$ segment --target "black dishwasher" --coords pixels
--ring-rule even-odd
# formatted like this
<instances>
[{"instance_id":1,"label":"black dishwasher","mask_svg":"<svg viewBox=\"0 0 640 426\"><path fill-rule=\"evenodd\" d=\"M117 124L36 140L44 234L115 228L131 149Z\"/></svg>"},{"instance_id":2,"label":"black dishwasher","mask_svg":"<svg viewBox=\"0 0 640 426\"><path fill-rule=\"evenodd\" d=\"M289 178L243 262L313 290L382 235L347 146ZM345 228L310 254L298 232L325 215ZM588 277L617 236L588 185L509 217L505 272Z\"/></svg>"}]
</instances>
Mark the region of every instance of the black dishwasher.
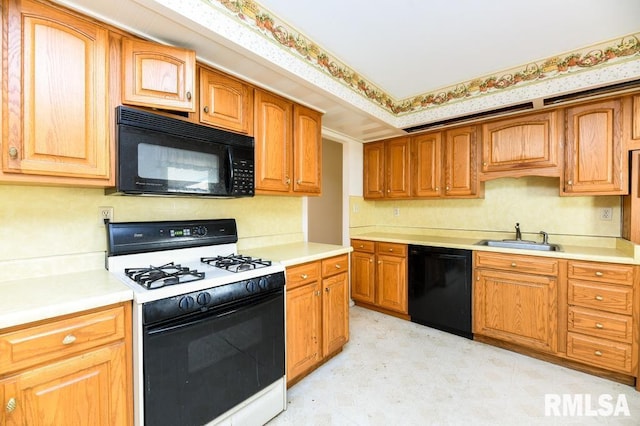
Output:
<instances>
[{"instance_id":1,"label":"black dishwasher","mask_svg":"<svg viewBox=\"0 0 640 426\"><path fill-rule=\"evenodd\" d=\"M471 312L471 280L472 262L471 251L459 249L414 245L409 245L408 272L409 295L408 300L409 314L412 322L417 323L468 338L472 339Z\"/></svg>"}]
</instances>

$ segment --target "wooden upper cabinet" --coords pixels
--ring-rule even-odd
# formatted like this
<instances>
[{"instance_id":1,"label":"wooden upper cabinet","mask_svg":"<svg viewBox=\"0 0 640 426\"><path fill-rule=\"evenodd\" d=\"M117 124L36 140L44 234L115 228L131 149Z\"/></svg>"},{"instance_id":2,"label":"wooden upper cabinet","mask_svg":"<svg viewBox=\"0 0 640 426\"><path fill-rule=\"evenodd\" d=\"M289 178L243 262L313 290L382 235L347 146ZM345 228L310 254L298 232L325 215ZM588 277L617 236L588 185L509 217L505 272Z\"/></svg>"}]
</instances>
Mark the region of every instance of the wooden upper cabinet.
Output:
<instances>
[{"instance_id":1,"label":"wooden upper cabinet","mask_svg":"<svg viewBox=\"0 0 640 426\"><path fill-rule=\"evenodd\" d=\"M122 43L122 103L133 105L189 112L195 112L195 96L196 64L195 51L135 39L123 38Z\"/></svg>"},{"instance_id":2,"label":"wooden upper cabinet","mask_svg":"<svg viewBox=\"0 0 640 426\"><path fill-rule=\"evenodd\" d=\"M412 171L411 176L411 191L413 196L418 197L437 197L441 196L442 173L442 133L436 132L413 137L411 141L411 150L412 154L411 167Z\"/></svg>"},{"instance_id":3,"label":"wooden upper cabinet","mask_svg":"<svg viewBox=\"0 0 640 426\"><path fill-rule=\"evenodd\" d=\"M628 96L623 99L623 122L624 130L623 128L624 139L627 145L627 150L636 150L640 149L640 94L637 94Z\"/></svg>"},{"instance_id":4,"label":"wooden upper cabinet","mask_svg":"<svg viewBox=\"0 0 640 426\"><path fill-rule=\"evenodd\" d=\"M240 81L209 69L201 67L199 71L199 122L241 133L253 135L253 89L248 85Z\"/></svg>"},{"instance_id":5,"label":"wooden upper cabinet","mask_svg":"<svg viewBox=\"0 0 640 426\"><path fill-rule=\"evenodd\" d=\"M291 181L292 113L292 103L284 99L261 90L256 90L254 99L255 103L255 157L256 165L255 186L256 190L284 192L289 192Z\"/></svg>"},{"instance_id":6,"label":"wooden upper cabinet","mask_svg":"<svg viewBox=\"0 0 640 426\"><path fill-rule=\"evenodd\" d=\"M444 151L445 179L445 196L466 197L476 197L480 195L478 180L478 153L477 128L474 126L468 126L447 131L445 140Z\"/></svg>"},{"instance_id":7,"label":"wooden upper cabinet","mask_svg":"<svg viewBox=\"0 0 640 426\"><path fill-rule=\"evenodd\" d=\"M626 154L622 138L622 111L621 100L613 99L567 108L566 115L565 179L562 195L619 195L628 193L627 162L624 158Z\"/></svg>"},{"instance_id":8,"label":"wooden upper cabinet","mask_svg":"<svg viewBox=\"0 0 640 426\"><path fill-rule=\"evenodd\" d=\"M111 148L107 105L108 31L95 23L57 8L28 0L11 0L5 3L5 14L7 74L3 76L7 85L3 108L7 114L3 126L2 171L2 180L73 184L87 186L109 186L112 182L110 155Z\"/></svg>"},{"instance_id":9,"label":"wooden upper cabinet","mask_svg":"<svg viewBox=\"0 0 640 426\"><path fill-rule=\"evenodd\" d=\"M312 194L320 194L321 190L322 164L321 113L294 103L293 111L293 192L297 193Z\"/></svg>"},{"instance_id":10,"label":"wooden upper cabinet","mask_svg":"<svg viewBox=\"0 0 640 426\"><path fill-rule=\"evenodd\" d=\"M365 199L375 199L384 198L385 194L385 146L384 142L363 143L363 195Z\"/></svg>"},{"instance_id":11,"label":"wooden upper cabinet","mask_svg":"<svg viewBox=\"0 0 640 426\"><path fill-rule=\"evenodd\" d=\"M558 151L560 136L558 124L558 110L487 123L482 126L482 179L505 176L516 177L531 175L560 176L560 172L558 156Z\"/></svg>"},{"instance_id":12,"label":"wooden upper cabinet","mask_svg":"<svg viewBox=\"0 0 640 426\"><path fill-rule=\"evenodd\" d=\"M386 197L391 198L406 198L410 196L410 179L411 175L410 164L410 137L402 137L395 139L386 141L385 152L386 176Z\"/></svg>"}]
</instances>

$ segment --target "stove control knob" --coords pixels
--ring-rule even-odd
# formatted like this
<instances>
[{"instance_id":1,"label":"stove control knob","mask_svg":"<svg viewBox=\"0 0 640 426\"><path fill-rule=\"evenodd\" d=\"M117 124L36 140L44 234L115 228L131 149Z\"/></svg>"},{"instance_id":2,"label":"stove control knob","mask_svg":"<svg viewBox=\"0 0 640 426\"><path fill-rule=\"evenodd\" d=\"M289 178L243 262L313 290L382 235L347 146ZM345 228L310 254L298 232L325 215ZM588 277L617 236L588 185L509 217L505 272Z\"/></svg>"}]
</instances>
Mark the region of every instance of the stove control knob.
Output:
<instances>
[{"instance_id":1,"label":"stove control knob","mask_svg":"<svg viewBox=\"0 0 640 426\"><path fill-rule=\"evenodd\" d=\"M193 308L195 303L193 297L189 296L184 296L179 300L178 305L180 309L185 310L189 310Z\"/></svg>"},{"instance_id":2,"label":"stove control knob","mask_svg":"<svg viewBox=\"0 0 640 426\"><path fill-rule=\"evenodd\" d=\"M196 299L198 304L204 306L210 303L211 299L211 295L210 294L206 292L202 292L197 295L197 299Z\"/></svg>"},{"instance_id":3,"label":"stove control knob","mask_svg":"<svg viewBox=\"0 0 640 426\"><path fill-rule=\"evenodd\" d=\"M255 282L252 280L248 280L246 284L246 288L248 292L254 292L257 290L257 286Z\"/></svg>"},{"instance_id":4,"label":"stove control knob","mask_svg":"<svg viewBox=\"0 0 640 426\"><path fill-rule=\"evenodd\" d=\"M260 277L258 283L258 287L263 290L266 290L268 287L268 280L264 277Z\"/></svg>"},{"instance_id":5,"label":"stove control knob","mask_svg":"<svg viewBox=\"0 0 640 426\"><path fill-rule=\"evenodd\" d=\"M207 227L205 226L197 226L192 230L192 234L197 237L203 237L207 235L208 231Z\"/></svg>"}]
</instances>

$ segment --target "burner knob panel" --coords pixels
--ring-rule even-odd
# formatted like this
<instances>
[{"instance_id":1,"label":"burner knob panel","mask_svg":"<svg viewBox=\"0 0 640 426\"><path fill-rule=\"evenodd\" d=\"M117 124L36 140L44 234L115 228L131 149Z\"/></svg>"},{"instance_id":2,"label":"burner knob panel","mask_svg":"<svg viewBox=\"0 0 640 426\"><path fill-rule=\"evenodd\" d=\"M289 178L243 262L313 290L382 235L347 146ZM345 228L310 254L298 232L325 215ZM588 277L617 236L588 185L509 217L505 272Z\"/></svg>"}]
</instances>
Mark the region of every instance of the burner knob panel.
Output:
<instances>
[{"instance_id":1,"label":"burner knob panel","mask_svg":"<svg viewBox=\"0 0 640 426\"><path fill-rule=\"evenodd\" d=\"M247 291L251 293L256 291L258 288L256 284L253 280L248 280L246 284L246 287Z\"/></svg>"},{"instance_id":2,"label":"burner knob panel","mask_svg":"<svg viewBox=\"0 0 640 426\"><path fill-rule=\"evenodd\" d=\"M207 235L208 231L207 227L205 226L197 226L193 228L192 232L194 236L199 237L203 237Z\"/></svg>"},{"instance_id":3,"label":"burner knob panel","mask_svg":"<svg viewBox=\"0 0 640 426\"><path fill-rule=\"evenodd\" d=\"M260 277L258 283L258 287L263 290L266 290L268 287L268 282L266 278L264 277Z\"/></svg>"},{"instance_id":4,"label":"burner knob panel","mask_svg":"<svg viewBox=\"0 0 640 426\"><path fill-rule=\"evenodd\" d=\"M193 297L189 296L185 296L180 299L178 303L179 308L183 310L189 310L193 308L195 304Z\"/></svg>"},{"instance_id":5,"label":"burner knob panel","mask_svg":"<svg viewBox=\"0 0 640 426\"><path fill-rule=\"evenodd\" d=\"M202 292L197 295L197 299L196 299L198 304L204 306L210 303L211 299L211 295L210 294L206 292Z\"/></svg>"}]
</instances>

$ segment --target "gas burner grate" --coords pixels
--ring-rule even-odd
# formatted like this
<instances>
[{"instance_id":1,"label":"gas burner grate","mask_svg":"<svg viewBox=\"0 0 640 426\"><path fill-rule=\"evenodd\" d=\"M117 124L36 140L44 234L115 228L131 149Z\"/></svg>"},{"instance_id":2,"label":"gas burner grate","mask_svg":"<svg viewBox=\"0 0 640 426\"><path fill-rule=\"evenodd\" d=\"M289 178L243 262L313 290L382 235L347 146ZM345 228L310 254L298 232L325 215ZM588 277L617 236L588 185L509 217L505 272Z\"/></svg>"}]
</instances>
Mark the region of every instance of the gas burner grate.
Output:
<instances>
[{"instance_id":1,"label":"gas burner grate","mask_svg":"<svg viewBox=\"0 0 640 426\"><path fill-rule=\"evenodd\" d=\"M272 262L268 260L235 254L225 256L205 257L201 257L201 262L206 263L212 266L234 272L239 272L271 266Z\"/></svg>"},{"instance_id":2,"label":"gas burner grate","mask_svg":"<svg viewBox=\"0 0 640 426\"><path fill-rule=\"evenodd\" d=\"M125 268L125 274L130 278L139 284L149 289L155 289L170 285L190 282L204 279L205 273L170 262L161 266L155 266L151 265L145 268Z\"/></svg>"}]
</instances>

